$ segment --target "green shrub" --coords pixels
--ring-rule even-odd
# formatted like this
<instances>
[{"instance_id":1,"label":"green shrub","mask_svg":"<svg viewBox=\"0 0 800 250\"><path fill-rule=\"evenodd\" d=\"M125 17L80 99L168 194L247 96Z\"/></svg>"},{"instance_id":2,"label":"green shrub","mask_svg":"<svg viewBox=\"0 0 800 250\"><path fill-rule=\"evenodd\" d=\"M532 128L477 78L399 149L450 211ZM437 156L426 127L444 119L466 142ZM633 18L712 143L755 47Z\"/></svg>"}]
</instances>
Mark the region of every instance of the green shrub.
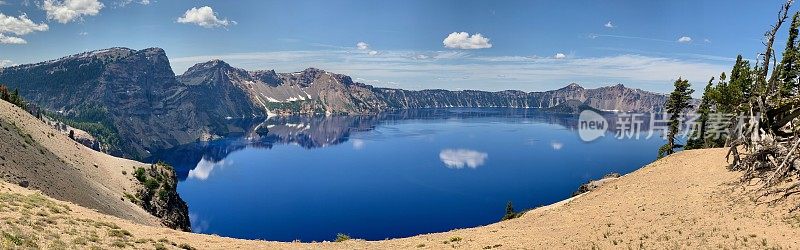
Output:
<instances>
[{"instance_id":1,"label":"green shrub","mask_svg":"<svg viewBox=\"0 0 800 250\"><path fill-rule=\"evenodd\" d=\"M351 239L351 237L349 235L341 233L338 233L336 237L335 242L341 242L346 241Z\"/></svg>"},{"instance_id":2,"label":"green shrub","mask_svg":"<svg viewBox=\"0 0 800 250\"><path fill-rule=\"evenodd\" d=\"M17 236L10 234L6 232L3 232L2 235L4 239L14 244L15 245L22 245L23 241L22 237Z\"/></svg>"},{"instance_id":3,"label":"green shrub","mask_svg":"<svg viewBox=\"0 0 800 250\"><path fill-rule=\"evenodd\" d=\"M111 237L120 237L120 238L128 236L132 236L132 235L129 231L122 229L112 229L108 231L108 235Z\"/></svg>"},{"instance_id":4,"label":"green shrub","mask_svg":"<svg viewBox=\"0 0 800 250\"><path fill-rule=\"evenodd\" d=\"M189 250L194 250L197 248L192 247L192 246L186 243L181 243L178 247L182 249Z\"/></svg>"},{"instance_id":5,"label":"green shrub","mask_svg":"<svg viewBox=\"0 0 800 250\"><path fill-rule=\"evenodd\" d=\"M157 180L152 178L148 178L145 182L144 184L148 191L152 192L157 189L160 185L160 184Z\"/></svg>"},{"instance_id":6,"label":"green shrub","mask_svg":"<svg viewBox=\"0 0 800 250\"><path fill-rule=\"evenodd\" d=\"M158 195L160 200L165 201L166 201L168 197L168 193L169 194L167 190L164 189L160 189Z\"/></svg>"},{"instance_id":7,"label":"green shrub","mask_svg":"<svg viewBox=\"0 0 800 250\"><path fill-rule=\"evenodd\" d=\"M140 167L136 169L134 175L136 179L142 183L144 183L147 179L146 175L145 174L145 169Z\"/></svg>"},{"instance_id":8,"label":"green shrub","mask_svg":"<svg viewBox=\"0 0 800 250\"><path fill-rule=\"evenodd\" d=\"M138 202L138 198L135 196L129 193L125 192L123 194L125 198L126 198L130 201L135 203Z\"/></svg>"},{"instance_id":9,"label":"green shrub","mask_svg":"<svg viewBox=\"0 0 800 250\"><path fill-rule=\"evenodd\" d=\"M111 243L111 246L119 248L124 248L128 245L123 241L119 240L115 240L115 241Z\"/></svg>"}]
</instances>

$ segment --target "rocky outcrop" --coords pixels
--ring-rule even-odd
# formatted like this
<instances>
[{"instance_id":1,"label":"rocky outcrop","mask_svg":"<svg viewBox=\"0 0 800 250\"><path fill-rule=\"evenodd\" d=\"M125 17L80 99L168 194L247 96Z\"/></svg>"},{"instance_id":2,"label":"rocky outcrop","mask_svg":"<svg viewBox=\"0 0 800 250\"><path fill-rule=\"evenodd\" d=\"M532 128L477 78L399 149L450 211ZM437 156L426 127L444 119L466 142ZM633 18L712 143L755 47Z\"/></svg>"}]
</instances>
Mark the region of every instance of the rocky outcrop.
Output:
<instances>
[{"instance_id":1,"label":"rocky outcrop","mask_svg":"<svg viewBox=\"0 0 800 250\"><path fill-rule=\"evenodd\" d=\"M601 111L589 105L585 102L582 102L578 100L572 99L573 100L568 100L557 105L552 107L546 108L544 110L549 113L566 114L579 114L585 110L589 110L594 111L600 113Z\"/></svg>"},{"instance_id":2,"label":"rocky outcrop","mask_svg":"<svg viewBox=\"0 0 800 250\"><path fill-rule=\"evenodd\" d=\"M573 197L596 189L600 187L609 181L620 177L621 175L618 173L611 173L604 175L601 179L597 180L591 180L586 183L581 185L572 195Z\"/></svg>"},{"instance_id":3,"label":"rocky outcrop","mask_svg":"<svg viewBox=\"0 0 800 250\"><path fill-rule=\"evenodd\" d=\"M144 186L137 192L134 201L151 214L161 219L162 223L168 227L185 231L191 231L187 205L180 197L177 192L177 179L176 174L172 167L161 163L153 164L149 167L138 168L134 173L135 178Z\"/></svg>"}]
</instances>

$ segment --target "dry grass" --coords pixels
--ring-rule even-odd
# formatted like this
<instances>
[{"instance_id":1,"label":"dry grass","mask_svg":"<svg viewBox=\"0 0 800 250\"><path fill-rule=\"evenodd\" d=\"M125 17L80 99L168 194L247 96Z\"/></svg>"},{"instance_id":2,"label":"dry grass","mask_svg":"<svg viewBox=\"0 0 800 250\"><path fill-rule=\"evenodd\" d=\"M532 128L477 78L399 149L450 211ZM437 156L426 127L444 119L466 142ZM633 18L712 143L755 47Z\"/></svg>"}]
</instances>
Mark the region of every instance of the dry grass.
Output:
<instances>
[{"instance_id":1,"label":"dry grass","mask_svg":"<svg viewBox=\"0 0 800 250\"><path fill-rule=\"evenodd\" d=\"M147 238L138 238L127 230L122 228L113 222L88 218L75 214L69 205L54 201L39 193L33 193L25 194L12 192L6 188L0 195L0 217L2 221L0 225L0 249L93 249L126 248L151 249L161 247L165 249L181 247L185 249L192 247L187 243L178 244L167 240L166 244Z\"/></svg>"}]
</instances>

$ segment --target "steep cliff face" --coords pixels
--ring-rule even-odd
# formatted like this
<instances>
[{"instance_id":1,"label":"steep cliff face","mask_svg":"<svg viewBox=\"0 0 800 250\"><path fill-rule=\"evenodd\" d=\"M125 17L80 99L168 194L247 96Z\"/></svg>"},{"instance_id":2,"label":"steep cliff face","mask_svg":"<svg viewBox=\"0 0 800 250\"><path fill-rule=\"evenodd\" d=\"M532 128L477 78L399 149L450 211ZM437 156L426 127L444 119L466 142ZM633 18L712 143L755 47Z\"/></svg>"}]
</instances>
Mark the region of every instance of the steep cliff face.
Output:
<instances>
[{"instance_id":1,"label":"steep cliff face","mask_svg":"<svg viewBox=\"0 0 800 250\"><path fill-rule=\"evenodd\" d=\"M245 90L250 89L254 81L247 71L231 67L229 64L219 60L215 60L204 63L195 65L182 75L178 76L177 80L189 88L189 94L199 110L201 110L214 118L251 118L254 116L263 116L265 111L263 108L256 106L254 102L250 100L249 92Z\"/></svg>"},{"instance_id":2,"label":"steep cliff face","mask_svg":"<svg viewBox=\"0 0 800 250\"><path fill-rule=\"evenodd\" d=\"M311 100L316 100L326 114L349 113L367 113L380 111L386 108L385 103L373 94L372 87L364 84L354 82L349 76L336 74L313 68L310 68L300 72L280 74L283 84L291 86L299 86Z\"/></svg>"},{"instance_id":3,"label":"steep cliff face","mask_svg":"<svg viewBox=\"0 0 800 250\"><path fill-rule=\"evenodd\" d=\"M91 123L96 127L101 125L103 130L110 130L118 136L113 142L112 153L138 159L147 157L152 149L167 148L196 140L200 135L208 130L205 125L213 118L198 111L188 86L182 84L176 80L166 55L162 49L154 48L139 51L123 48L111 49L89 52L41 63L5 68L0 72L0 81L14 88L19 88L22 95L26 100L69 118L74 118Z\"/></svg>"},{"instance_id":4,"label":"steep cliff face","mask_svg":"<svg viewBox=\"0 0 800 250\"><path fill-rule=\"evenodd\" d=\"M288 73L276 73L272 70L248 72L242 69L233 68L221 61L213 61L196 65L178 79L185 84L192 85L195 79L186 75L204 75L209 79L216 79L228 82L223 86L237 86L248 95L250 100L267 112L275 114L365 114L393 109L472 107L550 108L571 100L576 100L595 108L603 110L648 112L661 110L666 99L665 95L629 88L619 85L594 89L586 89L574 83L557 90L542 92L527 92L511 90L496 92L469 90L458 91L440 90L425 90L415 91L374 87L353 81L349 76L327 72L319 69L310 68L300 72ZM209 71L217 70L206 65L220 63L226 65L226 72L217 76Z\"/></svg>"},{"instance_id":5,"label":"steep cliff face","mask_svg":"<svg viewBox=\"0 0 800 250\"><path fill-rule=\"evenodd\" d=\"M190 68L184 75L178 76L178 80L187 85L197 85L201 82L213 82L216 87L214 91L219 91L220 86L237 88L226 92L240 92L239 98L243 101L249 100L252 104L242 103L235 105L240 107L247 106L258 107L262 112L267 111L272 113L287 114L311 114L315 113L338 114L353 114L378 112L386 108L385 103L374 95L371 86L353 82L349 76L339 74L335 74L314 68L310 68L300 72L276 74L273 70L248 72L242 69L234 68L218 59L210 62L198 64Z\"/></svg>"},{"instance_id":6,"label":"steep cliff face","mask_svg":"<svg viewBox=\"0 0 800 250\"><path fill-rule=\"evenodd\" d=\"M586 91L586 100L587 104L598 109L622 111L638 111L642 112L649 111L654 111L659 112L663 110L667 97L666 95L635 89L628 88L618 83L617 85L592 89Z\"/></svg>"},{"instance_id":7,"label":"steep cliff face","mask_svg":"<svg viewBox=\"0 0 800 250\"><path fill-rule=\"evenodd\" d=\"M571 100L576 100L597 109L630 112L645 112L660 111L663 107L666 97L665 95L634 89L627 88L622 85L592 89L586 89L574 83L560 89L543 92L527 92L508 90L509 91L492 92L468 90L463 91L429 90L414 91L395 89L376 88L375 92L381 100L385 101L389 107L396 109L466 107L498 107L521 108L552 108Z\"/></svg>"},{"instance_id":8,"label":"steep cliff face","mask_svg":"<svg viewBox=\"0 0 800 250\"><path fill-rule=\"evenodd\" d=\"M468 90L460 91L436 90L429 90L413 91L397 89L376 88L375 93L393 109L435 108L464 107L503 107L526 108L533 107L534 99L527 93L520 91L512 91L492 92Z\"/></svg>"}]
</instances>

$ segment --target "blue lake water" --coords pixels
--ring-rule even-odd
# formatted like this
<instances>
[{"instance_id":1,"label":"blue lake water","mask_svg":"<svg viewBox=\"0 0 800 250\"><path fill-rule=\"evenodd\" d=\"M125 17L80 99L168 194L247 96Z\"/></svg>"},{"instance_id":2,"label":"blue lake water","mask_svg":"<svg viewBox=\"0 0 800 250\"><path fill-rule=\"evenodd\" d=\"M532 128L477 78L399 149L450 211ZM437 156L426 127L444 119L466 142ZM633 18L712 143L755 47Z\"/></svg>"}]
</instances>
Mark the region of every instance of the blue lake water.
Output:
<instances>
[{"instance_id":1,"label":"blue lake water","mask_svg":"<svg viewBox=\"0 0 800 250\"><path fill-rule=\"evenodd\" d=\"M627 173L655 160L658 148L663 142L661 138L617 140L610 135L588 143L580 140L577 133L577 116L546 114L533 110L481 109L451 109L410 111L370 116L307 117L287 117L254 122L242 122L232 127L241 128L240 132L217 141L189 145L163 153L159 157L174 165L180 177L178 191L189 207L194 232L250 239L320 241L334 239L337 233L345 233L356 238L374 240L478 226L496 222L504 215L506 202L511 200L518 210L550 204L569 197L580 184L610 172Z\"/></svg>"}]
</instances>

